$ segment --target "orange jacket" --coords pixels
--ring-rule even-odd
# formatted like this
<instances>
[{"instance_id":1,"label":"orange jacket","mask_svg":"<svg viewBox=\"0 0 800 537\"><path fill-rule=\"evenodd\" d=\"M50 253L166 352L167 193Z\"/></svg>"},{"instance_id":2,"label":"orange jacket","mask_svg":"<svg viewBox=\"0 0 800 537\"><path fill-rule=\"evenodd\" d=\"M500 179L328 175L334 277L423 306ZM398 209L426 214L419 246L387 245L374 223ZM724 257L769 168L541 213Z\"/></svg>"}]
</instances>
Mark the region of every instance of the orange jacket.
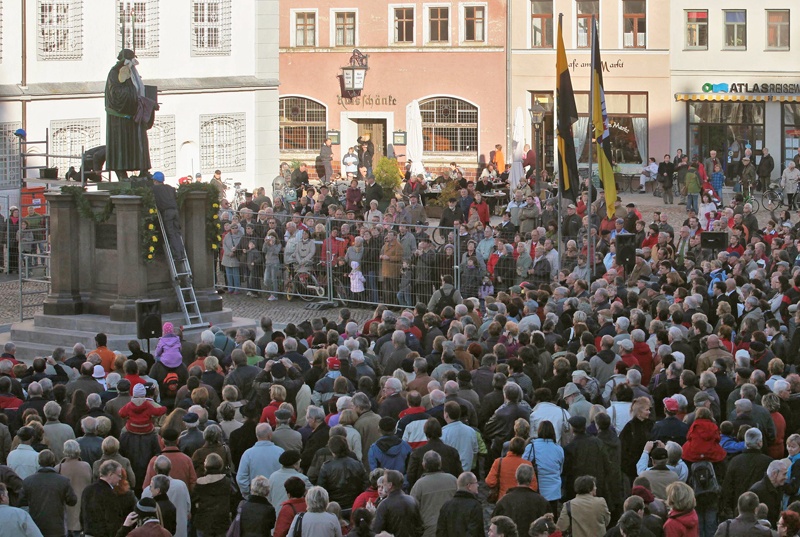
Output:
<instances>
[{"instance_id":1,"label":"orange jacket","mask_svg":"<svg viewBox=\"0 0 800 537\"><path fill-rule=\"evenodd\" d=\"M498 500L502 498L507 492L511 488L518 486L515 475L518 467L522 465L531 465L531 462L524 459L520 456L509 451L505 457L495 460L486 478L486 484L491 488L497 486L499 481L499 495ZM530 485L531 489L538 492L538 482L535 473Z\"/></svg>"}]
</instances>

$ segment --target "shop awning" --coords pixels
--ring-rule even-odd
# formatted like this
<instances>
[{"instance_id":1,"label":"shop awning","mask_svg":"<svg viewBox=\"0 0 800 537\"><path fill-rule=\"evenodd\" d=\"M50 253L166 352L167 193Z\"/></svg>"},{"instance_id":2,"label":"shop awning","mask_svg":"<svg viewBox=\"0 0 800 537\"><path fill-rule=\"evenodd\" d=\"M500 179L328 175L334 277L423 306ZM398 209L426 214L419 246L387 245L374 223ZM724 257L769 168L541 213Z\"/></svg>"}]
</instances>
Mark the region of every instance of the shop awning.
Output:
<instances>
[{"instance_id":1,"label":"shop awning","mask_svg":"<svg viewBox=\"0 0 800 537\"><path fill-rule=\"evenodd\" d=\"M754 94L738 94L716 93L678 93L674 95L676 101L724 101L731 102L735 101L742 102L800 102L800 94L784 94L776 95Z\"/></svg>"},{"instance_id":2,"label":"shop awning","mask_svg":"<svg viewBox=\"0 0 800 537\"><path fill-rule=\"evenodd\" d=\"M768 95L756 94L757 95L749 94L697 93L679 93L675 95L676 101L746 101L750 102L765 101L770 101L772 96Z\"/></svg>"}]
</instances>

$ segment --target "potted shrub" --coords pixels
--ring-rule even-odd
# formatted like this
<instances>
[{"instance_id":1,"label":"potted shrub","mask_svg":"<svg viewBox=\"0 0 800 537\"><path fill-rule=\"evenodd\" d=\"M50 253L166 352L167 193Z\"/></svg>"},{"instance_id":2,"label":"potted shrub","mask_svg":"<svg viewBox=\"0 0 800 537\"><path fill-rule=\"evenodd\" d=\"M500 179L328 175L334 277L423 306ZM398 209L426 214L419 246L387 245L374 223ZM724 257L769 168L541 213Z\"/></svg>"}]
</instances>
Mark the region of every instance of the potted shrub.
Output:
<instances>
[{"instance_id":1,"label":"potted shrub","mask_svg":"<svg viewBox=\"0 0 800 537\"><path fill-rule=\"evenodd\" d=\"M402 183L403 175L398 164L397 159L385 157L379 159L373 169L373 173L376 183L381 186L383 193L383 202L378 209L383 211L388 206L390 198L394 197L396 192Z\"/></svg>"},{"instance_id":2,"label":"potted shrub","mask_svg":"<svg viewBox=\"0 0 800 537\"><path fill-rule=\"evenodd\" d=\"M454 181L447 181L441 184L441 190L438 195L434 197L430 197L426 199L426 214L432 218L441 218L443 209L448 206L448 200L453 197L458 198L459 192L458 182Z\"/></svg>"}]
</instances>

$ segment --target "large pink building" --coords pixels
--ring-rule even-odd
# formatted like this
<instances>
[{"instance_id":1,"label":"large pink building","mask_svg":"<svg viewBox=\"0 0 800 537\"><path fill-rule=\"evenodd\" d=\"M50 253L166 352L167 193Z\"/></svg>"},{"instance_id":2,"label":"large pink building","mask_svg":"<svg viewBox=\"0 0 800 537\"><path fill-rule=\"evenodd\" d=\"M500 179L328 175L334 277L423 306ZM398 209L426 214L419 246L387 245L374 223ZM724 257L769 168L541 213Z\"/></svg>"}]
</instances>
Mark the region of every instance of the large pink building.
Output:
<instances>
[{"instance_id":1,"label":"large pink building","mask_svg":"<svg viewBox=\"0 0 800 537\"><path fill-rule=\"evenodd\" d=\"M376 155L397 156L401 162L405 160L405 147L393 144L393 132L406 130L406 107L415 99L419 100L423 118L424 164L429 170L443 168L454 161L471 173L478 171L496 144L506 145L506 2L502 0L451 2L403 2L385 4L368 0L294 0L280 3L280 145L282 161L300 160L312 163L329 131L340 131L341 146L334 147L334 166L361 134L370 133L376 147ZM343 99L340 77L355 48L369 56L364 88L359 98Z\"/></svg>"}]
</instances>

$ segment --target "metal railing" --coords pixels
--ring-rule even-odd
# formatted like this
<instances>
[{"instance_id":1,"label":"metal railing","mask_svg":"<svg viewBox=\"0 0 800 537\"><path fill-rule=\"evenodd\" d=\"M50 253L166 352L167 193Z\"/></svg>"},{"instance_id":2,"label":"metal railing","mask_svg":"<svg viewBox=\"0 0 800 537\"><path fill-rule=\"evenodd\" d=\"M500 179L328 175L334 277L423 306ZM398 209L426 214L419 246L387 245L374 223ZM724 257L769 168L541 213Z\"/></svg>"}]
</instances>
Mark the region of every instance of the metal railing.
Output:
<instances>
[{"instance_id":1,"label":"metal railing","mask_svg":"<svg viewBox=\"0 0 800 537\"><path fill-rule=\"evenodd\" d=\"M468 277L478 278L474 286L476 295L485 266L479 259L468 261L461 253L467 251L467 238L456 239L457 230L433 225L407 225L389 221L371 222L315 216L297 217L270 214L266 219L249 218L236 211L222 211L221 220L227 230L232 223L242 226L237 236L225 234L218 258L217 287L232 293L245 293L250 297L268 300L295 300L369 306L383 304L399 307L412 307L419 303L429 304L446 275L453 279L454 289L461 289L468 266L476 265L477 276L468 272Z\"/></svg>"}]
</instances>

